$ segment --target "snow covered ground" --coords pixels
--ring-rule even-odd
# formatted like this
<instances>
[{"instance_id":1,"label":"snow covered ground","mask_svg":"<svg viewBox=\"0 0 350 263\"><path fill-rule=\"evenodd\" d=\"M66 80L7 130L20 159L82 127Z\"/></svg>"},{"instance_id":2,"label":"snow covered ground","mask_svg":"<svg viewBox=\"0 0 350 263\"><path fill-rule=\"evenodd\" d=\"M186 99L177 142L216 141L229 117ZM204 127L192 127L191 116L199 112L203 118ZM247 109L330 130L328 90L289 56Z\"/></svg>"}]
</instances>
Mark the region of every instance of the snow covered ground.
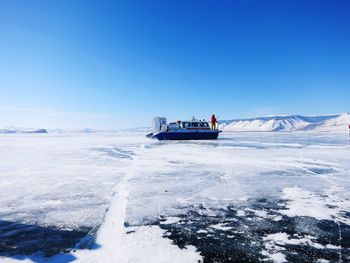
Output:
<instances>
[{"instance_id":1,"label":"snow covered ground","mask_svg":"<svg viewBox=\"0 0 350 263\"><path fill-rule=\"evenodd\" d=\"M350 261L350 140L349 135L305 132L281 133L223 133L218 141L159 142L145 138L143 133L122 133L110 134L0 134L0 262L204 262L345 262Z\"/></svg>"}]
</instances>

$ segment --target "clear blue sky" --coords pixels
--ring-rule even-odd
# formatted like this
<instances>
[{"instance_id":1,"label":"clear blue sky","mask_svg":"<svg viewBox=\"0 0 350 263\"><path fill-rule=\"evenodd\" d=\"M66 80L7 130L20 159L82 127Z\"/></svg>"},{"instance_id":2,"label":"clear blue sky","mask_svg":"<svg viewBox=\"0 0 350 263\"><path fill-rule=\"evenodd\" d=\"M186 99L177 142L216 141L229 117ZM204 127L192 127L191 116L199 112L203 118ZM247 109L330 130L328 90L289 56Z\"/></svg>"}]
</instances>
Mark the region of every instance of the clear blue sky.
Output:
<instances>
[{"instance_id":1,"label":"clear blue sky","mask_svg":"<svg viewBox=\"0 0 350 263\"><path fill-rule=\"evenodd\" d=\"M108 1L66 0L36 1L0 0L0 127L6 125L75 128L89 127L96 128L111 128L141 126L148 125L153 115L163 115L171 119L197 117L206 119L213 113L217 113L221 119L249 117L270 114L330 114L350 111L350 1L279 1L251 1L247 0L199 1Z\"/></svg>"}]
</instances>

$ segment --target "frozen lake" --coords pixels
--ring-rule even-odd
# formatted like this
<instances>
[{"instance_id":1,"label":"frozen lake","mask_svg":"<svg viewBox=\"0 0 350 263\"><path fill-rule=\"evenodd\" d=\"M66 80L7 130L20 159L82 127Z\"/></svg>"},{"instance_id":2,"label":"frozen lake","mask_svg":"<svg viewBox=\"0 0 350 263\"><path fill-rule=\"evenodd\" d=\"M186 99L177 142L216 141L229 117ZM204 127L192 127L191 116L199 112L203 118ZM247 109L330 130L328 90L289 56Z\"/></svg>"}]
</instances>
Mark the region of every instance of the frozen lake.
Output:
<instances>
[{"instance_id":1,"label":"frozen lake","mask_svg":"<svg viewBox=\"0 0 350 263\"><path fill-rule=\"evenodd\" d=\"M22 134L0 135L0 262L72 262L266 262L350 262L350 136L303 132L281 133L223 133L217 141L160 142L148 139L138 133L100 134L56 134L39 135Z\"/></svg>"}]
</instances>

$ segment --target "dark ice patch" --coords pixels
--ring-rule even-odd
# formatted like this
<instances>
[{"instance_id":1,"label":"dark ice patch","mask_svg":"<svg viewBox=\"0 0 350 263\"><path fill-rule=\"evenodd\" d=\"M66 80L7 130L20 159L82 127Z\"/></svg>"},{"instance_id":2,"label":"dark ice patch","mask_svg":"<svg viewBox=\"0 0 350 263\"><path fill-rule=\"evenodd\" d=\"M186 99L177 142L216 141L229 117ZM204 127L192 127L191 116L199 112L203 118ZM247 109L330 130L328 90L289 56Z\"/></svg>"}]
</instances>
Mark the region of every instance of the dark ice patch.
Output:
<instances>
[{"instance_id":1,"label":"dark ice patch","mask_svg":"<svg viewBox=\"0 0 350 263\"><path fill-rule=\"evenodd\" d=\"M203 257L205 262L258 262L265 261L270 262L269 258L262 255L262 251L266 250L265 246L268 241L264 240L269 234L282 233L288 234L290 238L301 239L313 236L312 242L320 244L320 248L307 244L278 244L283 250L278 252L283 253L289 262L315 262L321 259L326 259L332 262L347 261L350 256L350 226L339 222L328 220L319 220L308 217L288 217L277 212L284 207L284 200L262 198L243 206L229 206L225 209L208 209L201 205L188 207L188 213L173 215L180 218L180 222L163 224L167 217L163 216L158 221L152 222L166 231L163 237L171 239L180 249L190 245L194 245ZM258 215L264 210L263 216ZM237 211L244 211L243 215Z\"/></svg>"},{"instance_id":2,"label":"dark ice patch","mask_svg":"<svg viewBox=\"0 0 350 263\"><path fill-rule=\"evenodd\" d=\"M92 248L96 248L99 246L94 242L95 239L92 233L94 228L63 229L53 226L41 226L0 220L0 255L2 256L11 257L17 255L30 255L38 252L45 257L49 257L59 253L67 253L74 249Z\"/></svg>"}]
</instances>

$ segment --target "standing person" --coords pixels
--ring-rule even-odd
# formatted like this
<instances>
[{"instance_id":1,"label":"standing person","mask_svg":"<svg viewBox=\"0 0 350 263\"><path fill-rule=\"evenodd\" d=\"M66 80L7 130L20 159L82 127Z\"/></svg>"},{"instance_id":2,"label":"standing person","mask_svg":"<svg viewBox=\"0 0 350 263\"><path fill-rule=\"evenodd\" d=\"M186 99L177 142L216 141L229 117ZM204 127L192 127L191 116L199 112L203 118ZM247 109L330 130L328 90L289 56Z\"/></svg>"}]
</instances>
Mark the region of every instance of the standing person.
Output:
<instances>
[{"instance_id":1,"label":"standing person","mask_svg":"<svg viewBox=\"0 0 350 263\"><path fill-rule=\"evenodd\" d=\"M211 122L212 130L216 130L216 120L217 122L216 117L214 113L211 117Z\"/></svg>"}]
</instances>

